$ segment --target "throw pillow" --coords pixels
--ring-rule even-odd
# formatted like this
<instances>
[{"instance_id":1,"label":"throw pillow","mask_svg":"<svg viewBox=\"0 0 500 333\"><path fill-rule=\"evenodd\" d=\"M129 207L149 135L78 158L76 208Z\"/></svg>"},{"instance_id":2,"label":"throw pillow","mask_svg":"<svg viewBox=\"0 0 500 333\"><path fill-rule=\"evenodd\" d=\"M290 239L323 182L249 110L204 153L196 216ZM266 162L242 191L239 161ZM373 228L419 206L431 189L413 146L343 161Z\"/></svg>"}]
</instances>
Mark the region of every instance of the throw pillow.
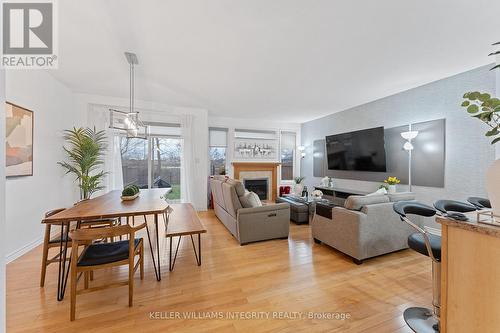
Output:
<instances>
[{"instance_id":1,"label":"throw pillow","mask_svg":"<svg viewBox=\"0 0 500 333\"><path fill-rule=\"evenodd\" d=\"M256 193L252 192L246 192L244 195L239 198L242 206L244 207L242 208L250 208L262 206L261 200L260 199Z\"/></svg>"},{"instance_id":2,"label":"throw pillow","mask_svg":"<svg viewBox=\"0 0 500 333\"><path fill-rule=\"evenodd\" d=\"M374 192L366 195L367 196L372 196L374 195L385 194L383 195L387 194L387 190L383 187Z\"/></svg>"}]
</instances>

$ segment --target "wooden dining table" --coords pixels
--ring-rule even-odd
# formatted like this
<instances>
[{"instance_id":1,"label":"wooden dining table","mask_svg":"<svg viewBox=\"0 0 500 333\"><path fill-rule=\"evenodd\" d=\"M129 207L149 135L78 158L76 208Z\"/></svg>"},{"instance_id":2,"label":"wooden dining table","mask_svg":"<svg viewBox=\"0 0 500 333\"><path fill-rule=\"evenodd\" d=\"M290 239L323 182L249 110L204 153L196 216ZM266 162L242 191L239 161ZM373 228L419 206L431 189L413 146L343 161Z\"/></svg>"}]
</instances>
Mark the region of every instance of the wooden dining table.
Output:
<instances>
[{"instance_id":1,"label":"wooden dining table","mask_svg":"<svg viewBox=\"0 0 500 333\"><path fill-rule=\"evenodd\" d=\"M70 263L66 264L70 226L71 222L77 222L77 226L82 222L103 219L119 218L126 217L128 222L130 217L143 216L146 221L148 216L154 215L154 228L155 236L151 237L150 229L146 222L146 228L156 279L161 281L159 234L158 220L160 215L167 219L166 214L169 204L161 197L166 194L166 189L145 189L140 191L140 195L135 200L121 201L121 191L117 190L111 191L101 196L80 202L75 205L56 214L42 220L42 223L46 223L54 225L59 225L61 229L60 246L57 298L60 302L64 297L69 271ZM156 259L155 256L153 245L156 247Z\"/></svg>"}]
</instances>

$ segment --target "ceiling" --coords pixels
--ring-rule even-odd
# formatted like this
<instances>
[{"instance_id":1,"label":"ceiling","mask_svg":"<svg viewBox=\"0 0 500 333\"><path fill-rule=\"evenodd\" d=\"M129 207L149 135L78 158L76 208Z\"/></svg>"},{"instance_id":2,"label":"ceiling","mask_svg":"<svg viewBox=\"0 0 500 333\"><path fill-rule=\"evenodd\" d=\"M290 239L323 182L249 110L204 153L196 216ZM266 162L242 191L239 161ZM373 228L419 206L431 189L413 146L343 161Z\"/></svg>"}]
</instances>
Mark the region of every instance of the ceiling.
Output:
<instances>
[{"instance_id":1,"label":"ceiling","mask_svg":"<svg viewBox=\"0 0 500 333\"><path fill-rule=\"evenodd\" d=\"M121 97L128 97L128 65L122 52L129 51L138 54L139 62L136 72L136 95L138 99L173 105L205 108L212 115L293 122L302 122L396 93L492 62L486 55L492 51L491 43L500 40L499 0L364 0L142 0L59 0L59 69L50 72L76 92Z\"/></svg>"}]
</instances>

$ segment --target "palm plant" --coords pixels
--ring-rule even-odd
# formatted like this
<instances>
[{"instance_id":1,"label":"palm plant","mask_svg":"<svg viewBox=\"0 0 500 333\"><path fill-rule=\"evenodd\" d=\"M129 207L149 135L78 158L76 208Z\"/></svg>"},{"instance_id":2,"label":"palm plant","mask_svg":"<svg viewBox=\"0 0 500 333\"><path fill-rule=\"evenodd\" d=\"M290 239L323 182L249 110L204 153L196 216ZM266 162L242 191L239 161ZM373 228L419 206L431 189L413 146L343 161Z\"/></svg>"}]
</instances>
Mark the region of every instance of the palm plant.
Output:
<instances>
[{"instance_id":1,"label":"palm plant","mask_svg":"<svg viewBox=\"0 0 500 333\"><path fill-rule=\"evenodd\" d=\"M104 188L101 184L104 177L107 173L99 169L104 163L103 158L106 148L107 139L104 131L98 131L94 128L74 128L70 130L65 130L64 135L64 139L68 142L68 147L63 147L68 157L69 162L57 162L66 170L66 174L72 174L75 176L79 186L81 200L89 199L93 193Z\"/></svg>"}]
</instances>

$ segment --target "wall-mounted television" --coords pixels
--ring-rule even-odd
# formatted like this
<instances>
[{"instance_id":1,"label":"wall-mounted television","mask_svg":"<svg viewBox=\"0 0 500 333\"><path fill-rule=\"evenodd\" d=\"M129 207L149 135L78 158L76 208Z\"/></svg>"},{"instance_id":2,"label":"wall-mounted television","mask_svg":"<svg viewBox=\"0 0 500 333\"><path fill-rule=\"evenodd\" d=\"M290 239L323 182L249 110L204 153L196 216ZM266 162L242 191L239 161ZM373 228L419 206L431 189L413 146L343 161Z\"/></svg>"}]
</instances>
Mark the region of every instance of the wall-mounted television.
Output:
<instances>
[{"instance_id":1,"label":"wall-mounted television","mask_svg":"<svg viewBox=\"0 0 500 333\"><path fill-rule=\"evenodd\" d=\"M328 169L333 170L364 171L381 172L386 172L386 159L384 135L384 127L374 128L351 132L333 135L326 137L326 146Z\"/></svg>"}]
</instances>

